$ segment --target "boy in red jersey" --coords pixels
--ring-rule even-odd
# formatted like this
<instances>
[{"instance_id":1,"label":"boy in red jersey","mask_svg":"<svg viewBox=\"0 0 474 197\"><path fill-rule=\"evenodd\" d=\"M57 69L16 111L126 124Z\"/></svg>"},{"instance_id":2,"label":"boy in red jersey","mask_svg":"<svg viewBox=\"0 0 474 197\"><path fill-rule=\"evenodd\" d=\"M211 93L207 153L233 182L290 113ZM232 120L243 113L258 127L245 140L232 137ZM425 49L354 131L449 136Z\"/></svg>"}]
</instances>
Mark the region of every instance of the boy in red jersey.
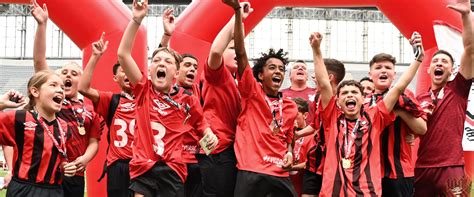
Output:
<instances>
[{"instance_id":1,"label":"boy in red jersey","mask_svg":"<svg viewBox=\"0 0 474 197\"><path fill-rule=\"evenodd\" d=\"M426 131L426 118L423 111L419 105L413 94L410 90L406 89L400 97L394 110L394 112L397 116L394 122L384 129L381 138L381 154L382 174L383 178L382 183L382 196L395 197L409 196L413 195L414 171L411 148L412 148L412 140L407 140L412 134L423 135ZM382 100L384 96L392 85L395 77L395 65L396 61L394 57L389 54L381 53L374 56L370 62L370 68L369 75L373 82L375 90L365 107L375 106L378 101Z\"/></svg>"},{"instance_id":2,"label":"boy in red jersey","mask_svg":"<svg viewBox=\"0 0 474 197\"><path fill-rule=\"evenodd\" d=\"M92 54L86 66L81 80L79 84L79 92L83 95L91 100L94 106L95 111L105 119L108 127L108 146L106 158L106 167L103 172L107 174L107 192L108 196L121 196L126 197L131 195L128 189L130 180L129 169L129 162L132 157L132 151L133 135L135 124L135 104L129 81L119 63L115 64L112 69L114 75L113 80L118 84L121 89L121 93L117 94L107 91L100 91L95 89L90 86L94 70L100 58L107 48L108 41L104 41L104 33L101 38L92 44Z\"/></svg>"},{"instance_id":3,"label":"boy in red jersey","mask_svg":"<svg viewBox=\"0 0 474 197\"><path fill-rule=\"evenodd\" d=\"M137 111L136 112L137 121L133 148L133 155L130 165L131 182L130 189L134 191L136 196L184 196L183 184L187 173L186 164L181 157L182 153L183 135L192 127L196 129L200 135L208 136L207 148L211 150L215 148L218 140L207 125L202 115L202 109L199 104L199 100L184 89L173 85L173 79L177 76L181 57L173 50L166 48L159 48L154 51L150 68L150 80L142 74L138 66L132 57L131 52L135 36L140 25L148 10L148 0L140 5L134 0L133 7L133 17L125 31L118 50L118 59L131 84L135 97Z\"/></svg>"},{"instance_id":4,"label":"boy in red jersey","mask_svg":"<svg viewBox=\"0 0 474 197\"><path fill-rule=\"evenodd\" d=\"M188 172L188 176L184 185L186 197L198 196L202 196L202 185L200 169L195 155L199 153L200 146L199 145L199 138L195 129L191 127L191 130L187 131L183 139L183 156L184 161L187 165ZM185 89L191 93L194 97L200 98L199 84L195 82L197 71L198 63L197 58L190 54L182 54L183 59L180 64L179 69L179 73L176 79L177 85Z\"/></svg>"},{"instance_id":5,"label":"boy in red jersey","mask_svg":"<svg viewBox=\"0 0 474 197\"><path fill-rule=\"evenodd\" d=\"M45 70L34 74L28 82L28 90L29 104L25 106L25 110L14 110L6 112L0 112L0 144L4 145L13 146L14 151L12 156L13 166L9 166L13 176L8 186L6 196L24 196L28 197L39 196L44 197L48 196L63 197L63 191L61 187L62 175L69 176L74 176L76 169L76 164L67 160L66 140L71 128L65 121L57 117L55 114L61 110L62 100L65 98L63 90L64 86L61 78L55 73L49 70ZM9 92L7 97L2 96L0 99L0 104L4 102L7 106L14 106L16 105L1 100L8 99L17 94ZM5 105L0 105L0 111ZM20 97L20 104L22 100Z\"/></svg>"},{"instance_id":6,"label":"boy in red jersey","mask_svg":"<svg viewBox=\"0 0 474 197\"><path fill-rule=\"evenodd\" d=\"M64 83L65 88L64 90L66 98L58 116L72 126L72 131L67 143L68 155L68 160L77 164L78 171L74 177L64 177L63 186L65 196L84 196L85 183L84 178L84 171L87 165L94 157L98 150L98 143L101 133L100 116L94 112L91 107L86 106L78 97L78 84L82 74L82 68L76 63L73 62L65 65L57 71ZM48 65L46 61L46 29L48 18L48 11L45 3L42 7L38 5L36 1L33 1L31 7L32 14L38 24L35 37L33 55L35 72L48 69Z\"/></svg>"},{"instance_id":7,"label":"boy in red jersey","mask_svg":"<svg viewBox=\"0 0 474 197\"><path fill-rule=\"evenodd\" d=\"M220 196L227 196L232 197L234 193L235 184L237 173L235 152L233 147L238 116L240 112L240 97L235 78L237 70L237 66L235 58L234 42L232 41L234 25L234 20L232 17L218 34L213 42L207 59L204 66L201 96L202 96L204 115L207 121L211 123L211 127L218 137L220 141L216 149L212 154L208 156L201 154L196 155L199 165L201 171L203 187L203 195L207 197ZM242 15L245 19L252 11L252 9L245 10L241 9ZM250 3L243 2L241 8Z\"/></svg>"},{"instance_id":8,"label":"boy in red jersey","mask_svg":"<svg viewBox=\"0 0 474 197\"><path fill-rule=\"evenodd\" d=\"M293 163L293 151L292 147L294 124L297 113L297 107L294 102L283 97L279 90L284 79L285 65L287 64L286 53L281 49L277 51L270 49L267 54L263 54L256 62L253 68L250 68L244 45L244 38L241 9L250 10L250 6L246 5L242 8L238 0L224 0L223 2L235 10L234 43L237 56L237 69L238 87L241 97L241 105L242 111L239 117L234 146L236 155L238 172L234 196L297 196L289 178L288 168L290 170Z\"/></svg>"},{"instance_id":9,"label":"boy in red jersey","mask_svg":"<svg viewBox=\"0 0 474 197\"><path fill-rule=\"evenodd\" d=\"M187 178L184 184L185 196L187 197L198 196L198 197L202 196L202 183L200 169L195 155L199 153L200 148L199 143L199 138L194 128L191 129L184 134L182 149L183 147L183 159L187 166ZM178 74L176 78L176 84L190 92L194 96L200 99L201 95L199 83L195 83L198 65L198 59L194 56L190 54L183 54L179 67ZM163 12L162 20L164 31L159 47L169 47L169 41L174 31L175 26L173 13L172 9L168 8Z\"/></svg>"},{"instance_id":10,"label":"boy in red jersey","mask_svg":"<svg viewBox=\"0 0 474 197\"><path fill-rule=\"evenodd\" d=\"M373 80L368 77L364 77L359 81L361 84L363 88L365 98L366 97L371 97L375 90L375 88Z\"/></svg>"},{"instance_id":11,"label":"boy in red jersey","mask_svg":"<svg viewBox=\"0 0 474 197\"><path fill-rule=\"evenodd\" d=\"M448 81L453 72L454 60L448 52L443 50L438 51L433 55L428 70L431 80L431 87L417 97L423 108L428 114L427 127L427 131L425 135L420 137L420 142L418 152L418 157L415 166L415 196L469 196L469 189L468 185L460 184L452 184L466 181L464 165L464 155L462 147L462 140L464 129L464 124L468 97L474 77L473 65L474 45L471 4L470 0L458 0L451 5L447 6L461 15L463 30L462 36L464 48L460 63L459 72L452 81Z\"/></svg>"},{"instance_id":12,"label":"boy in red jersey","mask_svg":"<svg viewBox=\"0 0 474 197\"><path fill-rule=\"evenodd\" d=\"M303 179L303 197L313 197L319 195L322 185L322 180L324 165L326 150L325 145L325 141L327 134L323 128L319 114L318 107L320 94L318 91L315 96L315 101L311 103L311 107L310 111L314 112L314 117L310 125L294 133L296 137L300 137L314 135L311 139L311 146L307 153L307 163L305 173ZM325 58L324 63L326 67L334 95L336 94L337 85L341 82L345 75L345 68L343 63L338 60L330 58Z\"/></svg>"},{"instance_id":13,"label":"boy in red jersey","mask_svg":"<svg viewBox=\"0 0 474 197\"><path fill-rule=\"evenodd\" d=\"M309 135L304 137L295 138L294 147L294 153L295 157L294 160L294 164L292 167L292 171L290 171L290 177L294 186L298 196L301 196L303 184L303 178L305 171L308 148L312 145L312 138L315 136ZM308 102L301 98L295 98L291 99L297 104L298 109L298 113L295 122L295 132L300 130L306 127L306 121L309 109Z\"/></svg>"},{"instance_id":14,"label":"boy in red jersey","mask_svg":"<svg viewBox=\"0 0 474 197\"><path fill-rule=\"evenodd\" d=\"M322 36L320 33L313 33L310 37L310 43L313 50L314 63L316 76L321 94L321 101L319 107L324 129L328 134L326 140L327 153L324 167L323 186L320 196L355 196L357 193L366 196L374 195L381 196L380 158L379 151L380 134L385 127L393 121L394 116L391 112L398 99L398 98L413 78L421 62L414 60L408 69L402 76L398 82L377 105L368 109L363 109L362 105L364 100L362 87L359 82L352 80L342 82L338 87L336 94L338 96L333 96L333 92L325 66L322 57L320 47ZM421 46L421 37L417 36L414 40L415 46Z\"/></svg>"}]
</instances>

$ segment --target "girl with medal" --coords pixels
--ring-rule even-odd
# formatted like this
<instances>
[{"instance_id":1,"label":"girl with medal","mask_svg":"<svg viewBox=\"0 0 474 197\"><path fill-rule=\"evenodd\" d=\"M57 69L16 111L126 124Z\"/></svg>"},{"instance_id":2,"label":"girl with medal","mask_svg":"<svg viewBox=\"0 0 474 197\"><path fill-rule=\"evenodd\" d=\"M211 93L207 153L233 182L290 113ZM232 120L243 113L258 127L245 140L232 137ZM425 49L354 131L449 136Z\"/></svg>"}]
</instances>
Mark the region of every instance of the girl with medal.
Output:
<instances>
[{"instance_id":1,"label":"girl with medal","mask_svg":"<svg viewBox=\"0 0 474 197\"><path fill-rule=\"evenodd\" d=\"M328 135L326 143L327 151L324 169L323 184L320 194L322 196L342 196L371 195L382 196L381 184L380 153L380 135L386 126L392 123L395 117L392 111L398 99L413 78L422 60L423 55L412 62L406 71L402 75L396 84L389 90L384 98L373 107L366 109L363 108L364 99L363 94L363 87L359 82L352 80L342 81L336 89L336 96L333 96L333 92L323 59L320 47L323 35L317 32L311 34L309 39L313 52L315 72L321 95L321 101L319 106L320 114L323 122L324 130L328 131ZM421 47L420 53L423 53L420 34L415 34L412 38L415 47Z\"/></svg>"},{"instance_id":2,"label":"girl with medal","mask_svg":"<svg viewBox=\"0 0 474 197\"><path fill-rule=\"evenodd\" d=\"M65 98L61 110L58 114L59 117L67 122L72 128L67 144L68 160L76 164L77 172L75 176L71 177L64 177L63 187L65 196L84 196L85 181L84 180L84 170L87 165L95 156L98 150L98 142L100 138L101 130L100 122L101 120L98 115L90 110L86 110L86 106L78 97L78 84L82 74L82 70L81 66L74 62L70 62L57 71L64 85L64 90ZM32 14L38 24L35 37L33 56L35 72L49 69L46 60L46 30L48 19L48 10L46 4L40 6L36 1L32 1L30 8Z\"/></svg>"},{"instance_id":3,"label":"girl with medal","mask_svg":"<svg viewBox=\"0 0 474 197\"><path fill-rule=\"evenodd\" d=\"M0 143L4 145L13 146L13 150L14 155L5 155L8 157L13 157L13 166L9 166L12 171L12 179L8 185L7 192L7 196L52 196L63 197L63 191L61 187L62 180L62 176L73 176L76 171L76 163L67 161L67 152L66 147L67 133L72 130L65 121L57 117L55 114L61 110L62 104L64 98L63 83L59 76L52 71L46 70L37 73L28 81L28 92L29 102L24 110L17 110L5 112L0 112Z\"/></svg>"}]
</instances>

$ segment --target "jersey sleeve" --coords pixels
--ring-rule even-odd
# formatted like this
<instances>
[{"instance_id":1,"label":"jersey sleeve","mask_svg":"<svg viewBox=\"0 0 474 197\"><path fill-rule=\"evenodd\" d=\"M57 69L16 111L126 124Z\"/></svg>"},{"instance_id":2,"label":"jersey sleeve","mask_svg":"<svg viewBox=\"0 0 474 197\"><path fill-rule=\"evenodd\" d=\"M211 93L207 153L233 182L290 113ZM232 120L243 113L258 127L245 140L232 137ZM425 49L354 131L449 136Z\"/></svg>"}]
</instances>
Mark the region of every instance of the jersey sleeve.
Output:
<instances>
[{"instance_id":1,"label":"jersey sleeve","mask_svg":"<svg viewBox=\"0 0 474 197\"><path fill-rule=\"evenodd\" d=\"M288 125L286 135L286 142L289 144L291 144L293 140L294 136L294 122L295 122L298 111L297 106L293 101L289 100L288 110L285 110L286 113L283 113L289 116L287 120L284 120L288 122L287 125Z\"/></svg>"},{"instance_id":2,"label":"jersey sleeve","mask_svg":"<svg viewBox=\"0 0 474 197\"><path fill-rule=\"evenodd\" d=\"M99 91L99 99L97 103L95 104L94 105L94 110L100 115L105 118L106 117L108 117L109 108L110 104L113 94L112 92Z\"/></svg>"},{"instance_id":3,"label":"jersey sleeve","mask_svg":"<svg viewBox=\"0 0 474 197\"><path fill-rule=\"evenodd\" d=\"M327 125L332 124L331 119L334 117L332 116L337 116L337 111L338 113L339 109L337 109L336 98L335 96L332 96L329 102L325 108L324 109L320 103L319 107L320 117L322 120L324 125L329 124Z\"/></svg>"},{"instance_id":4,"label":"jersey sleeve","mask_svg":"<svg viewBox=\"0 0 474 197\"><path fill-rule=\"evenodd\" d=\"M99 140L100 140L102 132L102 131L104 128L105 122L102 117L100 117L97 113L93 113L92 117L91 124L89 132L89 138L95 138Z\"/></svg>"},{"instance_id":5,"label":"jersey sleeve","mask_svg":"<svg viewBox=\"0 0 474 197\"><path fill-rule=\"evenodd\" d=\"M242 76L238 76L238 89L240 93L242 98L249 98L253 96L257 91L259 87L258 88L259 85L256 80L253 76L252 70L248 64L242 74Z\"/></svg>"},{"instance_id":6,"label":"jersey sleeve","mask_svg":"<svg viewBox=\"0 0 474 197\"><path fill-rule=\"evenodd\" d=\"M225 66L223 59L222 62L218 69L214 70L210 68L209 67L208 62L206 59L204 70L204 77L206 81L210 84L215 85L219 85L224 84L229 80L233 80L233 78L230 73Z\"/></svg>"},{"instance_id":7,"label":"jersey sleeve","mask_svg":"<svg viewBox=\"0 0 474 197\"><path fill-rule=\"evenodd\" d=\"M0 112L0 144L10 146L14 146L15 144L15 117L15 111L10 111L6 112Z\"/></svg>"},{"instance_id":8,"label":"jersey sleeve","mask_svg":"<svg viewBox=\"0 0 474 197\"><path fill-rule=\"evenodd\" d=\"M374 127L378 127L377 131L382 132L384 128L391 124L392 124L396 117L394 113L387 110L385 103L382 99L381 101L377 102L377 103L376 107L369 108L368 111L370 117L373 121L373 125Z\"/></svg>"},{"instance_id":9,"label":"jersey sleeve","mask_svg":"<svg viewBox=\"0 0 474 197\"><path fill-rule=\"evenodd\" d=\"M144 97L146 96L147 88L149 88L150 85L151 87L151 81L142 73L143 76L141 81L136 84L131 83L131 88L133 93L135 97L135 101L137 104L138 105L143 102L144 102Z\"/></svg>"},{"instance_id":10,"label":"jersey sleeve","mask_svg":"<svg viewBox=\"0 0 474 197\"><path fill-rule=\"evenodd\" d=\"M470 88L473 82L473 80L471 79L466 79L463 75L458 73L454 79L450 82L449 82L447 86L452 90L460 97L467 98L469 95Z\"/></svg>"}]
</instances>

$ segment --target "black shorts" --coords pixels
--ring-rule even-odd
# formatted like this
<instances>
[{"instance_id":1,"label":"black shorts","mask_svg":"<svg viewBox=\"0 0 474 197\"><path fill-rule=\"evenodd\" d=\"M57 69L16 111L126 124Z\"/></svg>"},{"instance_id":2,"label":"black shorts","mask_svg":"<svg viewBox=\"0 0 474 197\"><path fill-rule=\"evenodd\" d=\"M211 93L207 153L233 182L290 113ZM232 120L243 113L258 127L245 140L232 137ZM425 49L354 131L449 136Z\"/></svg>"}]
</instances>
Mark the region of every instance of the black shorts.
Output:
<instances>
[{"instance_id":1,"label":"black shorts","mask_svg":"<svg viewBox=\"0 0 474 197\"><path fill-rule=\"evenodd\" d=\"M163 163L156 163L152 168L145 173L131 180L130 189L135 192L143 195L147 197L156 196L163 197L167 196L180 197L184 197L184 192L183 185L182 181L176 172L171 169L170 167Z\"/></svg>"},{"instance_id":2,"label":"black shorts","mask_svg":"<svg viewBox=\"0 0 474 197\"><path fill-rule=\"evenodd\" d=\"M12 178L12 179L8 186L6 194L7 197L16 197L20 196L25 197L63 197L63 191L60 185L39 185L22 181L18 179L14 178Z\"/></svg>"},{"instance_id":3,"label":"black shorts","mask_svg":"<svg viewBox=\"0 0 474 197\"><path fill-rule=\"evenodd\" d=\"M64 192L64 196L71 197L84 197L85 183L84 176L75 176L71 177L63 176L63 180L62 187Z\"/></svg>"},{"instance_id":4,"label":"black shorts","mask_svg":"<svg viewBox=\"0 0 474 197\"><path fill-rule=\"evenodd\" d=\"M109 166L108 165L107 172L107 192L108 196L121 197L128 197L132 196L132 192L129 189L130 184L129 163L130 160L117 160Z\"/></svg>"},{"instance_id":5,"label":"black shorts","mask_svg":"<svg viewBox=\"0 0 474 197\"><path fill-rule=\"evenodd\" d=\"M234 196L237 197L260 196L285 197L296 197L297 194L293 186L289 177L280 177L246 171L239 170L237 174L237 178Z\"/></svg>"},{"instance_id":6,"label":"black shorts","mask_svg":"<svg viewBox=\"0 0 474 197\"><path fill-rule=\"evenodd\" d=\"M201 175L199 167L197 163L193 163L195 164L187 164L187 169L188 175L184 184L185 194L186 197L201 197L202 195L202 184Z\"/></svg>"},{"instance_id":7,"label":"black shorts","mask_svg":"<svg viewBox=\"0 0 474 197\"><path fill-rule=\"evenodd\" d=\"M234 195L234 191L237 174L237 170L236 166L237 162L234 150L232 146L227 149L219 153L215 154L211 154L208 156L201 154L196 155L201 173L202 178L203 196L208 197L220 196L231 197Z\"/></svg>"},{"instance_id":8,"label":"black shorts","mask_svg":"<svg viewBox=\"0 0 474 197\"><path fill-rule=\"evenodd\" d=\"M320 193L322 185L322 175L320 175L316 173L314 173L308 170L305 170L305 173L303 177L303 190L302 194L317 195Z\"/></svg>"},{"instance_id":9,"label":"black shorts","mask_svg":"<svg viewBox=\"0 0 474 197\"><path fill-rule=\"evenodd\" d=\"M382 196L385 197L398 197L413 196L414 194L414 177L409 177L411 178L403 178L395 179L383 178L382 181Z\"/></svg>"}]
</instances>

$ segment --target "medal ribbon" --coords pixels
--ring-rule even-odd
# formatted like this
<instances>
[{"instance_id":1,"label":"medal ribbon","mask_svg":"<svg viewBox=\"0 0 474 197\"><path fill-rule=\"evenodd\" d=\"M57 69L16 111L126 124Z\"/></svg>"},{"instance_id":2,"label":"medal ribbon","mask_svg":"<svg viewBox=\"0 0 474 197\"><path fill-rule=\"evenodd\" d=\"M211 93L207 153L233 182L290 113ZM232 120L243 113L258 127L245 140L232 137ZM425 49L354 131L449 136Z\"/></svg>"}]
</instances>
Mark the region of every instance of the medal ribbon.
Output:
<instances>
[{"instance_id":1,"label":"medal ribbon","mask_svg":"<svg viewBox=\"0 0 474 197\"><path fill-rule=\"evenodd\" d=\"M434 106L433 111L433 113L436 108L438 100L439 100L443 99L444 95L444 86L438 93L437 95L435 94L431 88L430 89L429 91L433 106Z\"/></svg>"},{"instance_id":2,"label":"medal ribbon","mask_svg":"<svg viewBox=\"0 0 474 197\"><path fill-rule=\"evenodd\" d=\"M76 109L73 104L69 101L65 99L64 102L65 105L71 105L71 109L75 117L76 121L80 127L84 127L84 125L86 117L85 108L84 110L84 105L82 105L82 108ZM76 114L76 110L78 111ZM79 116L78 114L79 112Z\"/></svg>"},{"instance_id":3,"label":"medal ribbon","mask_svg":"<svg viewBox=\"0 0 474 197\"><path fill-rule=\"evenodd\" d=\"M356 138L357 138L357 132L360 122L358 118L357 120L352 131L352 132L349 133L348 124L347 126L347 121L344 117L343 123L343 127L345 131L343 135L344 135L344 153L343 157L346 159L348 159L350 155L351 150Z\"/></svg>"},{"instance_id":4,"label":"medal ribbon","mask_svg":"<svg viewBox=\"0 0 474 197\"><path fill-rule=\"evenodd\" d=\"M186 120L190 117L189 116L190 106L187 104L183 106L183 105L178 103L178 102L173 99L168 95L160 93L157 94L161 95L161 98L170 104L176 107L180 110L182 110L186 117L185 121ZM174 89L177 91L179 91L179 87L175 85L173 88Z\"/></svg>"},{"instance_id":5,"label":"medal ribbon","mask_svg":"<svg viewBox=\"0 0 474 197\"><path fill-rule=\"evenodd\" d=\"M283 115L282 111L283 107L283 100L281 92L279 92L278 95L278 99L279 99L278 103L279 113L280 116L279 120L277 120L276 115L276 108L270 100L266 94L265 97L264 97L266 101L268 106L269 106L272 116L272 123L274 123L275 127L275 128L279 128L283 126Z\"/></svg>"},{"instance_id":6,"label":"medal ribbon","mask_svg":"<svg viewBox=\"0 0 474 197\"><path fill-rule=\"evenodd\" d=\"M52 132L43 120L43 118L38 115L37 116L36 120L40 123L44 130L46 130L48 135L52 141L54 145L63 157L67 159L67 152L65 137L66 134L65 133L63 130L61 125L57 118L56 119L59 131L59 137L61 141L61 145L59 145L59 143L54 136L53 132Z\"/></svg>"}]
</instances>

